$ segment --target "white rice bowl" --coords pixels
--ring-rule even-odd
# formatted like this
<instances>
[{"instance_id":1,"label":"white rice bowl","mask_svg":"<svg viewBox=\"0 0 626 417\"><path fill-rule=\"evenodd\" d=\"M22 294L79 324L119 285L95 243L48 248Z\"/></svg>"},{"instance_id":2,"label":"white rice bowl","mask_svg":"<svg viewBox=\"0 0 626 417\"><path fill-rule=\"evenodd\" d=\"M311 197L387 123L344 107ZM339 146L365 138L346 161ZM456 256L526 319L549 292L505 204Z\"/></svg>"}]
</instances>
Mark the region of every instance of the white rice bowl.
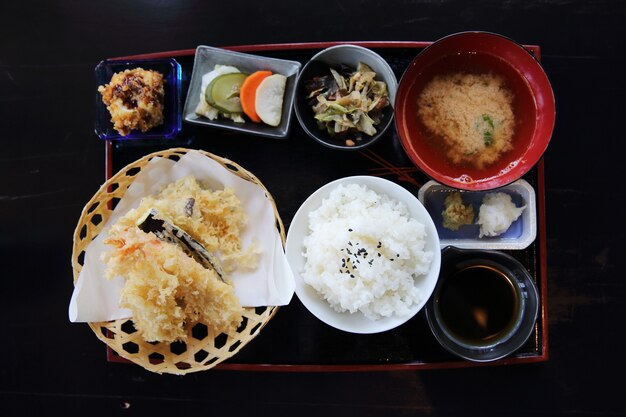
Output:
<instances>
[{"instance_id":1,"label":"white rice bowl","mask_svg":"<svg viewBox=\"0 0 626 417\"><path fill-rule=\"evenodd\" d=\"M333 327L355 333L374 333L397 327L412 318L426 303L436 283L440 266L440 252L438 235L432 220L418 199L398 184L376 177L359 176L341 179L326 185L311 196L298 211L290 226L287 238L287 257L296 277L296 293L305 306L317 317Z\"/></svg>"}]
</instances>

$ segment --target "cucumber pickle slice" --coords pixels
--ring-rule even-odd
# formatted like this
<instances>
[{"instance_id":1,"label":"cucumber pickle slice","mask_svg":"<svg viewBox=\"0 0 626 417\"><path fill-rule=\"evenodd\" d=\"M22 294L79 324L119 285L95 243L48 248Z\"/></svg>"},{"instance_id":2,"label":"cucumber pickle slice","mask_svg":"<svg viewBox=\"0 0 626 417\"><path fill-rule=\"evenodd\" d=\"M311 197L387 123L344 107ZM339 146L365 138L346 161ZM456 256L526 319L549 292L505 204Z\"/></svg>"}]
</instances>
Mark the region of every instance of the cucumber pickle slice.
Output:
<instances>
[{"instance_id":1,"label":"cucumber pickle slice","mask_svg":"<svg viewBox=\"0 0 626 417\"><path fill-rule=\"evenodd\" d=\"M221 111L228 113L241 113L243 110L240 103L239 92L241 85L248 75L244 73L229 73L218 76L210 82L205 91L205 98L208 103Z\"/></svg>"}]
</instances>

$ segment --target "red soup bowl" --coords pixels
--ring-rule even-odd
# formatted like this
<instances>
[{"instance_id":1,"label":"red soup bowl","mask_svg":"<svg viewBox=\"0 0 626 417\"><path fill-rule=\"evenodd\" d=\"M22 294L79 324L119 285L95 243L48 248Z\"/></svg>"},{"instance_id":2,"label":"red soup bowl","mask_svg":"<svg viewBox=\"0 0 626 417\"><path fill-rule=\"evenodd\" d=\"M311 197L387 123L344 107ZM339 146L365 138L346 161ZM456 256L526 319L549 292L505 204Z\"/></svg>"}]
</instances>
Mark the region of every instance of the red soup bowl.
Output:
<instances>
[{"instance_id":1,"label":"red soup bowl","mask_svg":"<svg viewBox=\"0 0 626 417\"><path fill-rule=\"evenodd\" d=\"M542 67L529 51L519 44L501 35L483 32L464 32L445 37L435 42L420 52L404 72L399 85L395 103L395 123L402 146L413 163L433 180L454 188L466 190L490 190L509 184L524 176L541 159L550 141L555 121L555 101L551 85ZM427 128L418 113L418 98L426 86L437 76L444 76L453 73L488 74L497 75L512 95L511 108L513 112L514 124L510 149L500 154L498 159L480 167L470 163L454 161L449 157L449 146L443 138L437 136Z\"/></svg>"}]
</instances>

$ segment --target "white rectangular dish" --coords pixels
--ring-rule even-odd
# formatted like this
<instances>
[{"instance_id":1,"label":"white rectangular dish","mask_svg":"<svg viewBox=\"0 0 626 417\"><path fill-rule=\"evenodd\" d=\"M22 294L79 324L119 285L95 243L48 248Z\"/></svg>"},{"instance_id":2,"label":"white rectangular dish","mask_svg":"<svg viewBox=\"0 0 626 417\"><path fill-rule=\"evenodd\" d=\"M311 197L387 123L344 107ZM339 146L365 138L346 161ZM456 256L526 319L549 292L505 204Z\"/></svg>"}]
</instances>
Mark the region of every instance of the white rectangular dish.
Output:
<instances>
[{"instance_id":1,"label":"white rectangular dish","mask_svg":"<svg viewBox=\"0 0 626 417\"><path fill-rule=\"evenodd\" d=\"M535 239L537 229L535 192L532 186L525 180L519 180L509 185L496 190L482 191L468 191L458 190L445 186L434 181L430 181L420 188L418 195L419 199L430 214L437 228L439 235L441 247L452 246L471 249L504 249L519 250L527 248ZM490 237L479 237L479 226L476 221L484 196L496 192L503 192L509 194L513 202L517 207L526 206L519 218L513 222L507 230L498 236ZM451 193L456 191L460 192L464 203L473 205L475 216L473 224L463 225L456 231L443 227L444 200Z\"/></svg>"}]
</instances>

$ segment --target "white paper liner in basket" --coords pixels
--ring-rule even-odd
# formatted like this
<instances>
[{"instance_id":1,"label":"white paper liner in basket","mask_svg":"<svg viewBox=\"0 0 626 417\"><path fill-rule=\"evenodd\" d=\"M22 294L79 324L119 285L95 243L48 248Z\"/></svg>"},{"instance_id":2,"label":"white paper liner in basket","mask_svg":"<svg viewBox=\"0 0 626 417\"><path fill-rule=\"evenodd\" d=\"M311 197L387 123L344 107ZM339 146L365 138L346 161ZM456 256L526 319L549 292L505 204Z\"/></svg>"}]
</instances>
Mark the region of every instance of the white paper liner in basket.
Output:
<instances>
[{"instance_id":1,"label":"white paper liner in basket","mask_svg":"<svg viewBox=\"0 0 626 417\"><path fill-rule=\"evenodd\" d=\"M294 292L293 275L284 255L285 231L275 204L269 192L256 177L235 163L207 152L177 148L150 154L127 166L105 183L85 207L75 232L72 259L75 288L70 305L70 320L75 321L87 321L98 337L121 356L155 372L181 374L208 369L231 357L254 337L276 312L279 305L288 304ZM263 217L263 226L260 230L265 235L271 229L272 241L263 245L262 266L258 269L256 278L242 274L232 277L236 292L245 307L243 324L231 334L212 335L207 333L207 327L201 324L189 328L187 343L146 343L134 328L129 312L117 308L122 281L84 285L84 274L94 274L90 264L100 257L96 250L93 255L89 248L103 238L107 226L115 221L129 209L135 206L142 196L152 194L162 186L190 173L204 183L216 188L233 187L249 217L248 225ZM244 246L258 237L259 229L251 227L252 234L243 237ZM260 191L263 197L262 205L247 203ZM99 302L96 309L91 303L96 296L101 302L105 293L108 301L104 303ZM85 309L85 301L90 308ZM97 267L95 273L100 273Z\"/></svg>"}]
</instances>

